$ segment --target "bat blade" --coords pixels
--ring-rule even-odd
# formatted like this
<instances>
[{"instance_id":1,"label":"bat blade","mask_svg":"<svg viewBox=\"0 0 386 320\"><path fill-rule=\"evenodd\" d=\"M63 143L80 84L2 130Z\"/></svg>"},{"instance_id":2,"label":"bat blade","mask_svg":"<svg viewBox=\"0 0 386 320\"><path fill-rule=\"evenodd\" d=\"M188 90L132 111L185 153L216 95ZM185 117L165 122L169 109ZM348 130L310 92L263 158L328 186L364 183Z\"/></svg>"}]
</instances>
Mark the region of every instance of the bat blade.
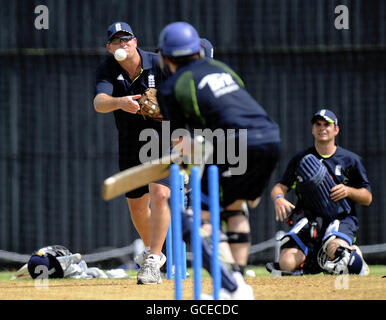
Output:
<instances>
[{"instance_id":1,"label":"bat blade","mask_svg":"<svg viewBox=\"0 0 386 320\"><path fill-rule=\"evenodd\" d=\"M148 184L168 177L170 172L169 168L171 164L181 157L177 154L172 154L163 157L155 161L151 161L122 171L104 180L102 191L102 198L105 200L110 200L118 196L131 191Z\"/></svg>"}]
</instances>

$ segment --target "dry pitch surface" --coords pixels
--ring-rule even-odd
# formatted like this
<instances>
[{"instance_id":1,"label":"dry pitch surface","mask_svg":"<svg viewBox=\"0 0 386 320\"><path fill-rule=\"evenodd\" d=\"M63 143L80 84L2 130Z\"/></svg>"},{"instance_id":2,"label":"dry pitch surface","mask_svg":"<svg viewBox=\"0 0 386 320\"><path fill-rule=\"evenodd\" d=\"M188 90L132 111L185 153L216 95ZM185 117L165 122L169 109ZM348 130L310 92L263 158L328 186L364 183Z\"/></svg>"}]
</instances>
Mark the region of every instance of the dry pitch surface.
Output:
<instances>
[{"instance_id":1,"label":"dry pitch surface","mask_svg":"<svg viewBox=\"0 0 386 320\"><path fill-rule=\"evenodd\" d=\"M32 280L0 281L0 300L174 300L174 280L165 280L159 285L137 285L135 277L128 279L110 279L74 280L70 279L50 280L46 283ZM265 277L247 278L247 283L253 287L256 300L377 300L386 300L386 278L378 275L371 275L366 277L352 276L326 276L282 277L278 278L269 276ZM189 300L193 299L193 279L188 279L183 281L184 293L184 299ZM212 289L211 278L203 278L203 292L210 293Z\"/></svg>"}]
</instances>

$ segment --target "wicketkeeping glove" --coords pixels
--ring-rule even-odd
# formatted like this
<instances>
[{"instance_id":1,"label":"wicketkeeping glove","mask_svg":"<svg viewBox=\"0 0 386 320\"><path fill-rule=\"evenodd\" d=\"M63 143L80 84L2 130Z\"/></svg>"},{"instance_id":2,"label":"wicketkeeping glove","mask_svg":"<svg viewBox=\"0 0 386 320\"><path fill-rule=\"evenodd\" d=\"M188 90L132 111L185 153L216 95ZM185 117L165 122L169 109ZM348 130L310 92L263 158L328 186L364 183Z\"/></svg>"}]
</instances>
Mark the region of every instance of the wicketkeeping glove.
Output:
<instances>
[{"instance_id":1,"label":"wicketkeeping glove","mask_svg":"<svg viewBox=\"0 0 386 320\"><path fill-rule=\"evenodd\" d=\"M157 92L157 89L153 88L148 88L137 101L140 107L138 114L145 116L157 121L162 121L163 117L160 110L156 96Z\"/></svg>"}]
</instances>

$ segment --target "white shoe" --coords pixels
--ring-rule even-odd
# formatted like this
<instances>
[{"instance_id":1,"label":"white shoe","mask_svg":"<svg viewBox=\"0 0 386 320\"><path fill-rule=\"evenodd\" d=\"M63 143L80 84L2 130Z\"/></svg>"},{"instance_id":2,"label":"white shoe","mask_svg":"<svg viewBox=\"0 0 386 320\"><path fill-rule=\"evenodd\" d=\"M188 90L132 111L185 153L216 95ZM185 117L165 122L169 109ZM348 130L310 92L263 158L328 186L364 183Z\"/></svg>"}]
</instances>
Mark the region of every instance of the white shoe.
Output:
<instances>
[{"instance_id":1,"label":"white shoe","mask_svg":"<svg viewBox=\"0 0 386 320\"><path fill-rule=\"evenodd\" d=\"M145 252L147 251L145 249L143 252L139 254L134 257L134 262L140 267L142 266L146 259L149 254L149 253Z\"/></svg>"},{"instance_id":2,"label":"white shoe","mask_svg":"<svg viewBox=\"0 0 386 320\"><path fill-rule=\"evenodd\" d=\"M149 256L142 265L139 270L137 274L137 284L158 284L162 283L162 281L160 271L160 261L156 261L159 259L154 259L153 255L149 255Z\"/></svg>"},{"instance_id":3,"label":"white shoe","mask_svg":"<svg viewBox=\"0 0 386 320\"><path fill-rule=\"evenodd\" d=\"M238 272L234 272L233 275L235 278L238 285L238 287L235 292L230 293L231 296L231 300L254 300L254 293L252 287L245 283L244 279L241 273Z\"/></svg>"},{"instance_id":4,"label":"white shoe","mask_svg":"<svg viewBox=\"0 0 386 320\"><path fill-rule=\"evenodd\" d=\"M237 272L234 272L233 275L238 285L237 289L233 292L229 292L229 291L223 288L220 289L219 296L219 300L254 300L254 293L252 287L245 283L244 279L241 273ZM213 295L209 294L201 294L201 300L214 300Z\"/></svg>"},{"instance_id":5,"label":"white shoe","mask_svg":"<svg viewBox=\"0 0 386 320\"><path fill-rule=\"evenodd\" d=\"M362 268L359 274L359 275L364 276L366 276L370 274L370 270L368 266L363 257L363 255L361 251L357 245L353 245L352 248L352 249L356 250L357 253L361 256L363 263Z\"/></svg>"},{"instance_id":6,"label":"white shoe","mask_svg":"<svg viewBox=\"0 0 386 320\"><path fill-rule=\"evenodd\" d=\"M148 257L150 253L145 251L143 251L143 252L134 257L134 262L141 268L145 261ZM165 264L166 260L166 256L161 252L160 260L159 265L160 263L160 268Z\"/></svg>"}]
</instances>

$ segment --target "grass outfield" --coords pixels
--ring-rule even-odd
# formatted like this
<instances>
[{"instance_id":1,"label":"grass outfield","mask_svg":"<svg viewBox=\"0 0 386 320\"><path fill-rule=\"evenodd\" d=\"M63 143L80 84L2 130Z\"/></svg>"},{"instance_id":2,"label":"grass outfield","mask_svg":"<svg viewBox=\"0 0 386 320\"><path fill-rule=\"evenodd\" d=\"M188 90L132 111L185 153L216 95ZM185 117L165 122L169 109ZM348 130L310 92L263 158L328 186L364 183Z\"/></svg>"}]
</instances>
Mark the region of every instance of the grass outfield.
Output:
<instances>
[{"instance_id":1,"label":"grass outfield","mask_svg":"<svg viewBox=\"0 0 386 320\"><path fill-rule=\"evenodd\" d=\"M386 265L371 265L369 266L370 270L370 275L375 276L386 276ZM270 277L269 273L267 271L264 266L250 266L245 270L252 270L256 273L256 277ZM10 280L14 272L15 271L3 271L5 272L0 272L0 281L5 281ZM127 274L135 279L137 271L133 270L129 270L128 269ZM204 269L203 271L203 277L209 277L209 273L207 273ZM192 269L188 269L188 272L192 275L194 274L193 273ZM321 274L311 275L314 276L323 276L323 273L319 273Z\"/></svg>"}]
</instances>

